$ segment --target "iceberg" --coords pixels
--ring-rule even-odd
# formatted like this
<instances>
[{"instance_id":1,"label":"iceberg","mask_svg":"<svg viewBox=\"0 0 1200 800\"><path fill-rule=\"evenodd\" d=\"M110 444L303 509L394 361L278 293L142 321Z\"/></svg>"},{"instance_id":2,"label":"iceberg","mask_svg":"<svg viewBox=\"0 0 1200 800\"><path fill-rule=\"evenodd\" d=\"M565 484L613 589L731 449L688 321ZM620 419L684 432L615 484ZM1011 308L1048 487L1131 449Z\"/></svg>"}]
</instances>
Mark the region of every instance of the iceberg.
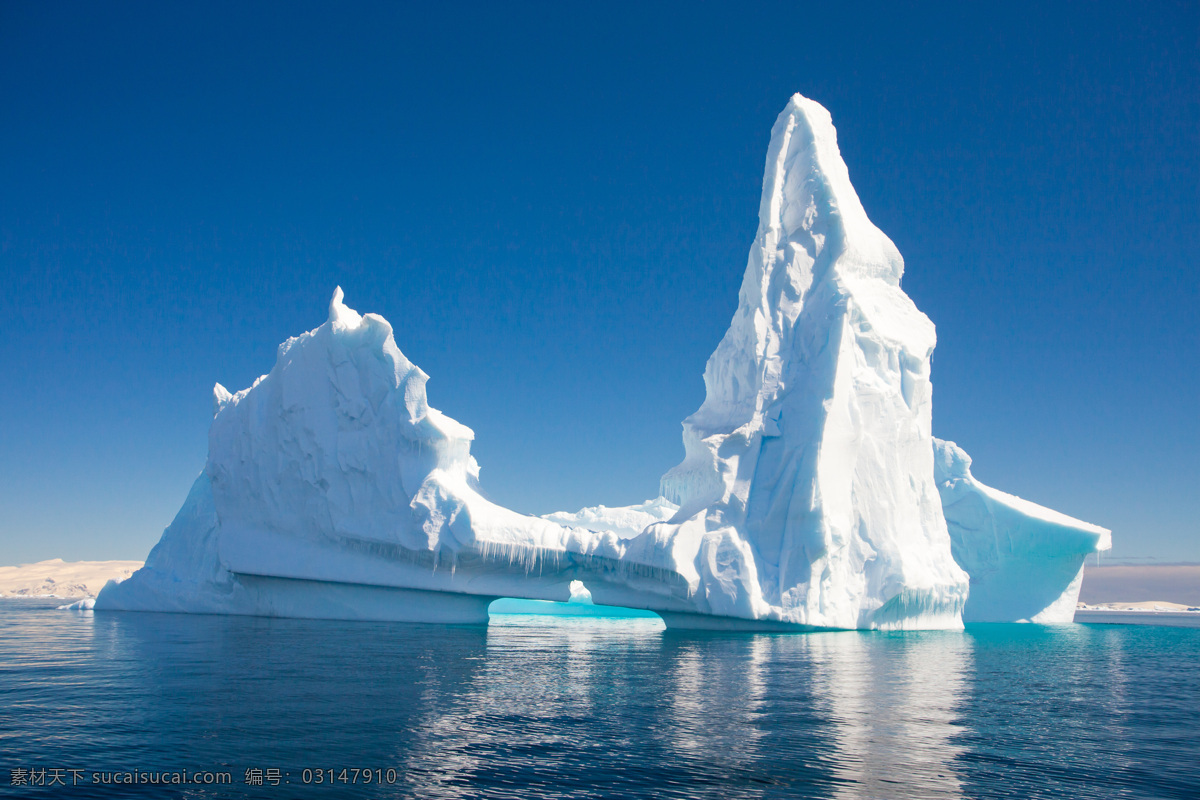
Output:
<instances>
[{"instance_id":1,"label":"iceberg","mask_svg":"<svg viewBox=\"0 0 1200 800\"><path fill-rule=\"evenodd\" d=\"M614 606L657 613L669 627L765 630L961 628L977 579L1001 600L1017 587L982 556L984 548L935 468L930 368L935 328L900 288L904 262L892 242L870 222L850 182L827 110L796 94L775 122L768 152L758 224L733 320L705 369L706 400L683 424L684 461L661 478L658 498L627 508L599 506L536 517L506 509L482 495L471 430L428 404L426 374L402 353L385 318L349 309L338 287L323 324L280 345L271 371L237 394L215 385L207 460L180 511L139 571L99 592L95 609L464 623L486 623L489 605L499 598L567 603L567 610ZM1044 551L1035 543L1003 564ZM996 512L994 530L1013 522ZM942 505L956 511L950 528Z\"/></svg>"},{"instance_id":2,"label":"iceberg","mask_svg":"<svg viewBox=\"0 0 1200 800\"><path fill-rule=\"evenodd\" d=\"M935 476L950 534L954 559L970 576L970 592L964 612L965 622L1030 622L1046 624L1068 623L1073 621L1083 576L1084 560L1088 554L1111 549L1111 531L984 485L971 475L971 457L953 442L935 439Z\"/></svg>"},{"instance_id":3,"label":"iceberg","mask_svg":"<svg viewBox=\"0 0 1200 800\"><path fill-rule=\"evenodd\" d=\"M656 527L659 536L697 539L702 605L707 613L836 628L942 628L959 626L969 580L950 555L950 541L933 477L930 362L936 339L933 325L900 288L904 263L894 244L869 220L851 184L828 111L797 94L776 120L769 148L757 232L743 280L736 315L705 369L706 400L684 423L685 460L662 478L661 494L681 507L675 520Z\"/></svg>"},{"instance_id":4,"label":"iceberg","mask_svg":"<svg viewBox=\"0 0 1200 800\"><path fill-rule=\"evenodd\" d=\"M125 581L106 585L95 602L99 610L138 610L465 623L487 622L489 603L500 597L569 601L573 584L583 581L598 605L692 611L687 581L650 547L642 560L629 558L618 531L599 531L520 514L490 502L479 493L479 466L470 452L474 432L427 404L425 373L398 350L390 324L376 314L361 315L345 305L340 287L332 298L326 323L280 345L273 370L236 395L216 384L207 463L179 513L140 569ZM662 517L653 501L638 511L620 510L622 525Z\"/></svg>"}]
</instances>

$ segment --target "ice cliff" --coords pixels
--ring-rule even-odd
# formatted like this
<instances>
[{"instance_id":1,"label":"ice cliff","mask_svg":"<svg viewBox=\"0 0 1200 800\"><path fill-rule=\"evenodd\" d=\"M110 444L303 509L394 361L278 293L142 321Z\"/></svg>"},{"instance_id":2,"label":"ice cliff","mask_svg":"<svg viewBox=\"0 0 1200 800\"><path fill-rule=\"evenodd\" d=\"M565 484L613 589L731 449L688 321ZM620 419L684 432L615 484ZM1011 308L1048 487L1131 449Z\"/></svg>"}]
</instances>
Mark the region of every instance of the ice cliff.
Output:
<instances>
[{"instance_id":1,"label":"ice cliff","mask_svg":"<svg viewBox=\"0 0 1200 800\"><path fill-rule=\"evenodd\" d=\"M954 559L970 574L970 591L964 614L965 622L1010 622L1063 623L1072 621L1082 581L1084 559L1090 553L1111 549L1110 531L981 484L971 475L971 457L954 443L935 439L935 476L949 529Z\"/></svg>"},{"instance_id":2,"label":"ice cliff","mask_svg":"<svg viewBox=\"0 0 1200 800\"><path fill-rule=\"evenodd\" d=\"M958 491L993 497L966 474L936 475L929 375L934 326L899 288L904 263L891 241L870 222L848 178L828 111L796 94L776 121L769 146L758 225L732 324L706 366L706 401L684 424L685 460L661 479L661 497L638 506L529 517L494 504L481 495L471 430L428 405L425 373L404 356L386 319L350 309L337 289L324 324L280 345L272 371L235 395L216 385L207 465L142 570L100 592L95 608L482 623L495 597L566 601L585 587L596 604L653 610L671 626L745 628L960 628L964 609L1003 607L1007 592L1029 589L1005 576L1020 563L1075 547L1037 544L988 556L978 530L1000 533L1023 523L995 502L973 516L959 514ZM968 572L974 598L976 582L997 597L992 604L968 600ZM943 505L954 510L949 531Z\"/></svg>"}]
</instances>

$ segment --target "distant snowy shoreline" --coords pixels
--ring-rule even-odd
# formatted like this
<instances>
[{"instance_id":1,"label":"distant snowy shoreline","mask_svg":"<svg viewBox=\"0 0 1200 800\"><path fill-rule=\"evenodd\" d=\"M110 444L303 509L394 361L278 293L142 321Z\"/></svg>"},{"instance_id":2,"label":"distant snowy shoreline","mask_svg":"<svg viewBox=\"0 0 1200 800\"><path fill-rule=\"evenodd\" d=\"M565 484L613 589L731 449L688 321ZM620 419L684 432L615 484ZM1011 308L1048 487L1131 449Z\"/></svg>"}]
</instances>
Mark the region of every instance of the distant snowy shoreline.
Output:
<instances>
[{"instance_id":1,"label":"distant snowy shoreline","mask_svg":"<svg viewBox=\"0 0 1200 800\"><path fill-rule=\"evenodd\" d=\"M142 561L84 561L68 562L57 558L35 563L0 567L0 598L11 599L55 598L60 599L94 597L109 580L123 580L143 565Z\"/></svg>"},{"instance_id":2,"label":"distant snowy shoreline","mask_svg":"<svg viewBox=\"0 0 1200 800\"><path fill-rule=\"evenodd\" d=\"M1076 612L1083 611L1111 612L1120 613L1200 613L1200 607L1168 602L1154 601L1144 601L1140 602L1118 602L1094 604L1078 603Z\"/></svg>"}]
</instances>

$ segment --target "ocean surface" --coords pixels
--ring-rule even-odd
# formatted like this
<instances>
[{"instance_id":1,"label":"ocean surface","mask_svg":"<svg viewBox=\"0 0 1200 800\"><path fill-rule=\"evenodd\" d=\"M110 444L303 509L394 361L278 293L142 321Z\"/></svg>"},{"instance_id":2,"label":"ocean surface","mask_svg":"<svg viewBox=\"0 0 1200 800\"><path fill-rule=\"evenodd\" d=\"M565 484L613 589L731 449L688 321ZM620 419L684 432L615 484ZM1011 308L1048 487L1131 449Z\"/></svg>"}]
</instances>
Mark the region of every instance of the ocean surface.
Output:
<instances>
[{"instance_id":1,"label":"ocean surface","mask_svg":"<svg viewBox=\"0 0 1200 800\"><path fill-rule=\"evenodd\" d=\"M687 798L1200 798L1200 628L1092 624L976 626L964 632L782 634L703 634L666 632L658 620L501 615L486 628L55 610L60 601L0 600L0 796L58 797ZM150 785L150 779L182 779L229 780L225 784Z\"/></svg>"}]
</instances>

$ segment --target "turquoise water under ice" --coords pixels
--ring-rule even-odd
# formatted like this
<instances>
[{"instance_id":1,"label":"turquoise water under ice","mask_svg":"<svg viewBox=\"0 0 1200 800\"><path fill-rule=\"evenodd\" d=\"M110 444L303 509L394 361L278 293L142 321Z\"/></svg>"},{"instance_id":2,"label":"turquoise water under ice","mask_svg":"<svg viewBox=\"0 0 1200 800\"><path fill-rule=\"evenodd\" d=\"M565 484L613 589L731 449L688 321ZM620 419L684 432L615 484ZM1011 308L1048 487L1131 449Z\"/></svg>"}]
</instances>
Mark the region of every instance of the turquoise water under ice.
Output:
<instances>
[{"instance_id":1,"label":"turquoise water under ice","mask_svg":"<svg viewBox=\"0 0 1200 800\"><path fill-rule=\"evenodd\" d=\"M0 795L43 797L410 797L431 798L632 797L701 798L908 797L1180 798L1200 796L1200 629L1106 625L972 627L965 632L778 634L702 634L667 632L657 620L502 615L485 628L152 614L82 613L55 610L56 601L0 601ZM180 771L228 772L229 786L96 785L94 773ZM24 771L60 770L67 787L14 787Z\"/></svg>"}]
</instances>

